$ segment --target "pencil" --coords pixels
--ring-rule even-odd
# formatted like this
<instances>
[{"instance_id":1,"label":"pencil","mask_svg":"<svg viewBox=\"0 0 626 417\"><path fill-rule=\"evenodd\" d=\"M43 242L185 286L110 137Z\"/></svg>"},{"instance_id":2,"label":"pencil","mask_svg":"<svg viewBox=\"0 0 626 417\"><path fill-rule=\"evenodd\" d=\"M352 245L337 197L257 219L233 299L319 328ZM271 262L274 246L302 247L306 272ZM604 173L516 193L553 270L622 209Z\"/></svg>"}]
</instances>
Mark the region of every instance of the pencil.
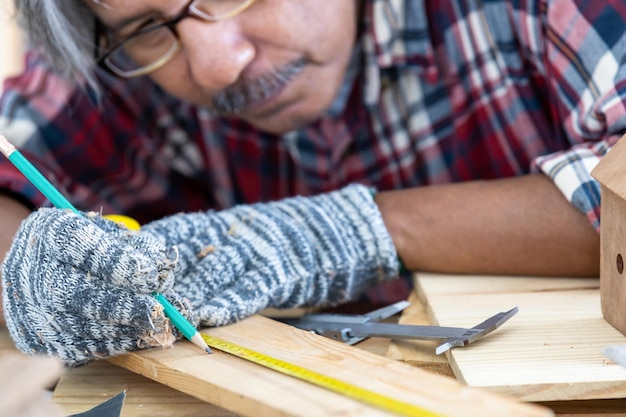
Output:
<instances>
[{"instance_id":1,"label":"pencil","mask_svg":"<svg viewBox=\"0 0 626 417\"><path fill-rule=\"evenodd\" d=\"M25 157L9 141L1 132L0 134L0 151L54 206L58 208L69 209L78 214L81 214ZM206 343L197 330L165 297L158 293L152 293L156 300L163 306L165 314L173 324L187 339L207 352L211 354L211 350Z\"/></svg>"},{"instance_id":2,"label":"pencil","mask_svg":"<svg viewBox=\"0 0 626 417\"><path fill-rule=\"evenodd\" d=\"M0 132L0 150L13 164L55 207L69 209L78 214L78 210L36 169L4 136Z\"/></svg>"},{"instance_id":3,"label":"pencil","mask_svg":"<svg viewBox=\"0 0 626 417\"><path fill-rule=\"evenodd\" d=\"M211 349L208 346L205 341L197 330L161 293L153 293L153 296L162 304L165 313L170 319L178 330L190 341L194 344L204 349L208 354L212 353Z\"/></svg>"}]
</instances>

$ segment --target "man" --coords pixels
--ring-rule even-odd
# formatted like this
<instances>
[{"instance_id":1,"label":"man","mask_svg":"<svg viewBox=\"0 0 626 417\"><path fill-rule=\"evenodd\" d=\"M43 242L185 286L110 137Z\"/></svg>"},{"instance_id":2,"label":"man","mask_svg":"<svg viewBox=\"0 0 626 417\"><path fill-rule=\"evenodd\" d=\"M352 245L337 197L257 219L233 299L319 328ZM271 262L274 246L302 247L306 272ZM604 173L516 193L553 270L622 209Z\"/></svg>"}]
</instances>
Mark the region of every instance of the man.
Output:
<instances>
[{"instance_id":1,"label":"man","mask_svg":"<svg viewBox=\"0 0 626 417\"><path fill-rule=\"evenodd\" d=\"M21 0L15 4L33 43L41 47L59 76L33 53L24 76L8 81L1 105L5 132L80 210L131 215L144 225L139 233L130 233L94 215L31 209L47 203L7 162L0 166L0 180L7 193L1 205L5 248L11 247L3 267L5 316L20 349L58 355L71 365L145 346L170 344L173 332L149 293L162 290L198 325L224 325L269 307L336 305L357 298L369 288L369 298L381 301L407 296L400 279L388 284L402 268L446 272L586 276L599 273L599 188L588 172L624 131L624 60L626 5L619 1L441 1L336 0L320 6L316 0L160 1L85 0L72 6ZM8 237L28 215L12 242Z\"/></svg>"}]
</instances>

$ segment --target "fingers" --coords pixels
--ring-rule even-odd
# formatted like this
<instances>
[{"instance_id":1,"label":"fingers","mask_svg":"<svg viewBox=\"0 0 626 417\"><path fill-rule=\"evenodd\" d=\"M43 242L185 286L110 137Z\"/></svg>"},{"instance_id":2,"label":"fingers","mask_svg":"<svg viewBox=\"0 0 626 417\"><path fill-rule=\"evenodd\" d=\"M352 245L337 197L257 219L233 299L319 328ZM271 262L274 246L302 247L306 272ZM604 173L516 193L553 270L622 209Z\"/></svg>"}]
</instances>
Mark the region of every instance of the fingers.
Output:
<instances>
[{"instance_id":1,"label":"fingers","mask_svg":"<svg viewBox=\"0 0 626 417\"><path fill-rule=\"evenodd\" d=\"M75 268L69 268L56 260L51 259L39 273L42 273L40 281L33 283L23 278L11 284L10 289L24 298L24 310L29 311L40 311L45 314L50 314L52 320L61 313L65 313L69 316L75 316L81 323L69 324L73 327L79 327L89 322L106 323L137 326L145 329L153 326L151 314L157 304L156 300L151 295L135 292L89 275Z\"/></svg>"},{"instance_id":2,"label":"fingers","mask_svg":"<svg viewBox=\"0 0 626 417\"><path fill-rule=\"evenodd\" d=\"M150 346L169 346L175 339L169 320L164 315L162 308L152 296L132 293L91 280L85 280L78 273L68 276L52 275L40 285L33 286L23 285L23 281L12 282L4 290L4 305L7 324L17 345L22 351L33 354L47 354L61 357L66 363L77 364L94 359L113 355ZM51 271L59 267L53 265Z\"/></svg>"},{"instance_id":3,"label":"fingers","mask_svg":"<svg viewBox=\"0 0 626 417\"><path fill-rule=\"evenodd\" d=\"M24 222L15 239L15 256L9 253L8 257L10 261L40 266L56 259L62 264L83 271L92 278L135 291L145 293L161 289L172 278L173 260L169 258L165 247L155 240L136 232L114 233L101 229L97 224L85 217L66 210L52 209L41 209L29 216Z\"/></svg>"},{"instance_id":4,"label":"fingers","mask_svg":"<svg viewBox=\"0 0 626 417\"><path fill-rule=\"evenodd\" d=\"M18 347L24 352L60 356L66 363L74 365L148 346L168 346L175 340L175 335L161 305L150 295L152 291L165 291L173 285L172 261L166 257L164 247L152 238L109 226L65 210L45 209L32 214L24 221L3 264L2 277L4 285L3 301L7 325Z\"/></svg>"},{"instance_id":5,"label":"fingers","mask_svg":"<svg viewBox=\"0 0 626 417\"><path fill-rule=\"evenodd\" d=\"M129 326L112 326L104 323L97 335L71 328L58 331L54 328L45 327L43 331L36 326L26 323L17 324L12 321L8 327L17 348L30 355L44 355L58 357L70 366L78 366L89 362L95 359L102 359L148 347L166 347L171 345L175 340L170 328L157 332Z\"/></svg>"}]
</instances>

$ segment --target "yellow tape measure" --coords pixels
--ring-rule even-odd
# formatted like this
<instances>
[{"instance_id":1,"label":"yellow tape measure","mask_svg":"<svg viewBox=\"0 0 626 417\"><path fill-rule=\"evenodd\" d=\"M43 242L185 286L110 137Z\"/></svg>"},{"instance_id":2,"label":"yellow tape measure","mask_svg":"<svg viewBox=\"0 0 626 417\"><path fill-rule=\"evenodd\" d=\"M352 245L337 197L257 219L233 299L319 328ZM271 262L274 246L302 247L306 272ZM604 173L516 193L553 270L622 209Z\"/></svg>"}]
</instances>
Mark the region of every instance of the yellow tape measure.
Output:
<instances>
[{"instance_id":1,"label":"yellow tape measure","mask_svg":"<svg viewBox=\"0 0 626 417\"><path fill-rule=\"evenodd\" d=\"M103 217L113 221L121 225L126 227L131 230L140 230L140 224L135 220L127 216L114 214L110 214L106 215L103 215Z\"/></svg>"},{"instance_id":2,"label":"yellow tape measure","mask_svg":"<svg viewBox=\"0 0 626 417\"><path fill-rule=\"evenodd\" d=\"M236 344L201 333L202 337L209 346L268 368L313 384L378 408L382 410L410 417L444 417L440 414L434 413L409 403L403 402L322 374L252 350ZM121 215L104 215L109 219L127 227L131 230L140 230L140 224L132 218Z\"/></svg>"},{"instance_id":3,"label":"yellow tape measure","mask_svg":"<svg viewBox=\"0 0 626 417\"><path fill-rule=\"evenodd\" d=\"M409 417L444 417L440 415L411 404L394 399L322 374L258 352L236 344L202 333L203 340L211 347L296 378L327 389L386 411Z\"/></svg>"}]
</instances>

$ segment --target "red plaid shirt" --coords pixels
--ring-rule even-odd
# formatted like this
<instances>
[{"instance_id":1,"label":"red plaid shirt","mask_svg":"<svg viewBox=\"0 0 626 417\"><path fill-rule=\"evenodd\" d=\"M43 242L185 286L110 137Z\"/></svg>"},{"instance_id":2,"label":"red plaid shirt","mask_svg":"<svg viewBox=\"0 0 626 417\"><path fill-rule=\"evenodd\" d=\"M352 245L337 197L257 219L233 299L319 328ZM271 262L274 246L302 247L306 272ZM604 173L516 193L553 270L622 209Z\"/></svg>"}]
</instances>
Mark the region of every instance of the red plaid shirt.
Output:
<instances>
[{"instance_id":1,"label":"red plaid shirt","mask_svg":"<svg viewBox=\"0 0 626 417\"><path fill-rule=\"evenodd\" d=\"M599 186L588 174L598 160L624 132L626 97L626 3L622 0L510 0L479 2L408 0L365 0L363 10L364 31L359 45L354 77L347 77L344 95L338 98L333 112L306 127L280 136L266 134L236 119L215 117L207 111L171 98L146 77L125 81L97 73L106 97L98 104L86 92L61 80L34 54L29 55L25 74L7 81L0 105L0 129L80 209L129 214L143 223L174 212L229 208L236 204L279 199L296 194L311 195L359 182L384 190L461 181L516 176L539 170L550 176L567 197L599 228ZM0 186L37 206L49 204L8 162L0 159Z\"/></svg>"}]
</instances>

